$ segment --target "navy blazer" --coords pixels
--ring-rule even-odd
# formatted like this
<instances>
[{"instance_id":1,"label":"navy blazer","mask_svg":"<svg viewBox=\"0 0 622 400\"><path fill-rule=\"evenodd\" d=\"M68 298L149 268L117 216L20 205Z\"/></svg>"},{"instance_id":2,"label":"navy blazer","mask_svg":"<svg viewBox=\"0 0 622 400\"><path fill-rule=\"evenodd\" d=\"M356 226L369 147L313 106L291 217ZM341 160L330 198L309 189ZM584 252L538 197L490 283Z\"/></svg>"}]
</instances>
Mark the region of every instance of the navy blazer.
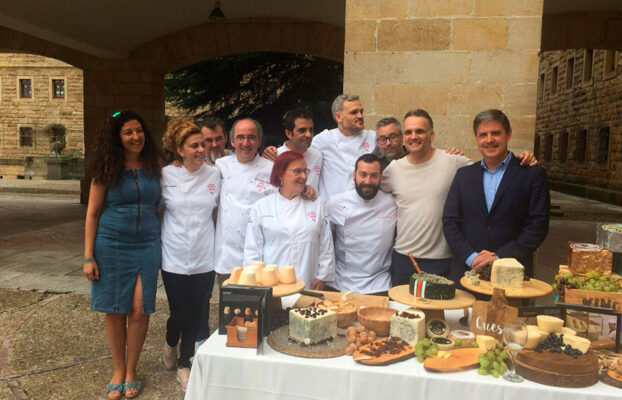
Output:
<instances>
[{"instance_id":1,"label":"navy blazer","mask_svg":"<svg viewBox=\"0 0 622 400\"><path fill-rule=\"evenodd\" d=\"M521 167L517 158L513 156L510 160L496 193L490 212L487 208L483 186L483 170L480 162L459 169L455 176L446 199L443 217L443 227L446 240L453 252L450 277L457 284L467 268L465 261L471 254L485 249L496 253L499 258L513 257L524 265L526 274L533 277L533 253L543 241L548 233L550 197L545 171L539 165L532 167Z\"/></svg>"}]
</instances>

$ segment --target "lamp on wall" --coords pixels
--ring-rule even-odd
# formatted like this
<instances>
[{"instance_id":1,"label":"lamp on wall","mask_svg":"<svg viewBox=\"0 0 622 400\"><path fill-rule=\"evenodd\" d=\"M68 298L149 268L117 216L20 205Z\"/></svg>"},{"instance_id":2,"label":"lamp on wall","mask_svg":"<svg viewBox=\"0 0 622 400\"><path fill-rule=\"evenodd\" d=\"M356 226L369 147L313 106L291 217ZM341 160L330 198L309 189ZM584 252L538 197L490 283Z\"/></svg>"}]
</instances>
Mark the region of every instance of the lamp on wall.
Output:
<instances>
[{"instance_id":1,"label":"lamp on wall","mask_svg":"<svg viewBox=\"0 0 622 400\"><path fill-rule=\"evenodd\" d=\"M226 18L221 8L221 4L219 0L215 1L213 10L210 13L208 19L213 22L224 21Z\"/></svg>"}]
</instances>

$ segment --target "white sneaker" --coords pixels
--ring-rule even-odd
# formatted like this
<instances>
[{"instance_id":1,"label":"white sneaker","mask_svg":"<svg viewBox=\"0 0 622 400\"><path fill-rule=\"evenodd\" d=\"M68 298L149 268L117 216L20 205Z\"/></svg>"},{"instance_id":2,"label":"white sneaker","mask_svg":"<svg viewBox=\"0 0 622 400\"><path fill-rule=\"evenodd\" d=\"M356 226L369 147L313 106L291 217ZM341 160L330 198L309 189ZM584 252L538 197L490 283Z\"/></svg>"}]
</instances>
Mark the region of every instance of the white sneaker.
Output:
<instances>
[{"instance_id":1,"label":"white sneaker","mask_svg":"<svg viewBox=\"0 0 622 400\"><path fill-rule=\"evenodd\" d=\"M185 392L188 384L190 372L190 368L178 368L177 371L177 380L180 384L183 391Z\"/></svg>"},{"instance_id":2,"label":"white sneaker","mask_svg":"<svg viewBox=\"0 0 622 400\"><path fill-rule=\"evenodd\" d=\"M162 362L166 369L170 370L174 370L177 365L177 348L169 346L165 341L163 348Z\"/></svg>"}]
</instances>

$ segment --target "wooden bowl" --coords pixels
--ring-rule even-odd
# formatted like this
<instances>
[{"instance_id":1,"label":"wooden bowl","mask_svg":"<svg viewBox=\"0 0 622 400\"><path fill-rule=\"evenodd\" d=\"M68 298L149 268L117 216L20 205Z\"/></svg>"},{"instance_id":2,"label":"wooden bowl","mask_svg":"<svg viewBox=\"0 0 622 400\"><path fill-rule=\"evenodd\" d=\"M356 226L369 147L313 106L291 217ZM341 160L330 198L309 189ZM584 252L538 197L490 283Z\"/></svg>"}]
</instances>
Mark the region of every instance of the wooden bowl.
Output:
<instances>
[{"instance_id":1,"label":"wooden bowl","mask_svg":"<svg viewBox=\"0 0 622 400\"><path fill-rule=\"evenodd\" d=\"M377 336L381 337L384 336L388 336L390 331L390 323L391 317L398 311L392 308L374 307L366 307L358 309L358 319L360 324L365 326L368 330L372 330L376 332Z\"/></svg>"},{"instance_id":2,"label":"wooden bowl","mask_svg":"<svg viewBox=\"0 0 622 400\"><path fill-rule=\"evenodd\" d=\"M344 329L350 326L357 318L357 310L353 310L355 311L347 312L337 312L337 323L338 327Z\"/></svg>"}]
</instances>

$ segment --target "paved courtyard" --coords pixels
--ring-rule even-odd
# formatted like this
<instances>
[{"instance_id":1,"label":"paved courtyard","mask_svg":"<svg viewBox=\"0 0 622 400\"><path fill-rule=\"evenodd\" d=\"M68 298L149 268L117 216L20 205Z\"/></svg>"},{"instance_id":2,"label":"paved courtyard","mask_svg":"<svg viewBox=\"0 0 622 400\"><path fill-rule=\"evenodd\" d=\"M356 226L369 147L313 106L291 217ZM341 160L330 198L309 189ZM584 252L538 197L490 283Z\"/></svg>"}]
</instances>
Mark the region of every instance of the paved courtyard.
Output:
<instances>
[{"instance_id":1,"label":"paved courtyard","mask_svg":"<svg viewBox=\"0 0 622 400\"><path fill-rule=\"evenodd\" d=\"M23 181L19 182L0 180L0 335L3 339L0 348L0 399L85 399L104 398L103 389L109 378L110 361L104 336L102 315L89 311L89 285L81 271L82 265L85 206L78 202L79 185L75 182L67 182ZM565 261L567 240L594 242L597 221L622 222L622 208L553 192L552 196L557 212L564 215L552 219L548 237L538 253L536 278L550 282L559 264ZM152 318L139 369L145 388L140 399L179 399L184 397L175 380L175 373L163 369L159 362L160 352L168 310L163 291L160 287L157 306L158 311ZM539 303L549 303L551 298L542 298Z\"/></svg>"}]
</instances>

